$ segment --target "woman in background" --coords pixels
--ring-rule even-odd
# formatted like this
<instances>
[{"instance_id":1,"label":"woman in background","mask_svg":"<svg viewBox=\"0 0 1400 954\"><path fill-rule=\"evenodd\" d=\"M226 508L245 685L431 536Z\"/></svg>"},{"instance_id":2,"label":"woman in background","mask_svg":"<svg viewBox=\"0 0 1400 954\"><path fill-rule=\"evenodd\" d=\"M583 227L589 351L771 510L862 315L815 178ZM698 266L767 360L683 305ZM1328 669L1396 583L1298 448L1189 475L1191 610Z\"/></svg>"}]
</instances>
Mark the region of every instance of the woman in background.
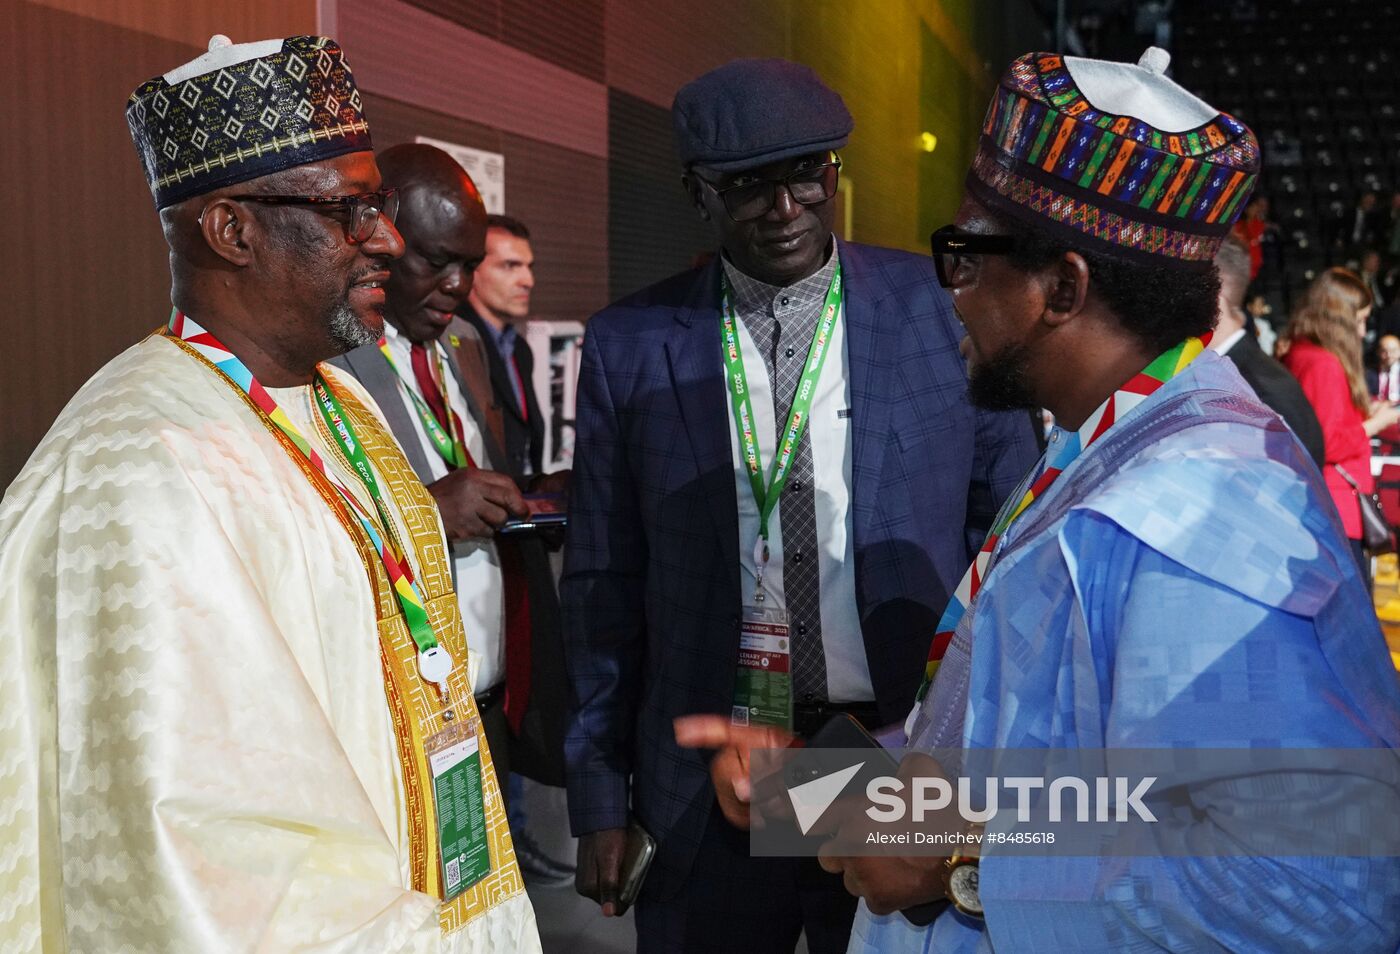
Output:
<instances>
[{"instance_id":1,"label":"woman in background","mask_svg":"<svg viewBox=\"0 0 1400 954\"><path fill-rule=\"evenodd\" d=\"M1374 300L1360 277L1345 268L1330 268L1313 281L1282 336L1287 348L1279 359L1293 373L1318 417L1324 435L1325 479L1364 578L1370 580L1370 562L1364 550L1359 495L1343 475L1343 470L1355 482L1360 493L1369 494L1375 489L1370 466L1370 436L1400 421L1400 410L1388 402L1372 402L1365 381L1362 360L1362 341Z\"/></svg>"}]
</instances>

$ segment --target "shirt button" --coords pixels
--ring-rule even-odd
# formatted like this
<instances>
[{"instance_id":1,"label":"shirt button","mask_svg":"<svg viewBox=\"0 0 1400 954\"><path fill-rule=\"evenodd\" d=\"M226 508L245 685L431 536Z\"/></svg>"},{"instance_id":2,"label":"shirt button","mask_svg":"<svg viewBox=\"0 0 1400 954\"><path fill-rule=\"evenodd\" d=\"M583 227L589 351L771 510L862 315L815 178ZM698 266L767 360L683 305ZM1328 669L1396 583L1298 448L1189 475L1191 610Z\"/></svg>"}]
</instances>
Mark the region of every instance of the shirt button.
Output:
<instances>
[{"instance_id":1,"label":"shirt button","mask_svg":"<svg viewBox=\"0 0 1400 954\"><path fill-rule=\"evenodd\" d=\"M788 347L785 353L786 357L791 358L795 355L795 349L791 347Z\"/></svg>"},{"instance_id":2,"label":"shirt button","mask_svg":"<svg viewBox=\"0 0 1400 954\"><path fill-rule=\"evenodd\" d=\"M784 306L788 305L791 299L787 296L782 296L780 299L780 304Z\"/></svg>"},{"instance_id":3,"label":"shirt button","mask_svg":"<svg viewBox=\"0 0 1400 954\"><path fill-rule=\"evenodd\" d=\"M799 635L806 635L807 629L804 623L799 623L797 630ZM807 697L810 701L811 694L809 693Z\"/></svg>"},{"instance_id":4,"label":"shirt button","mask_svg":"<svg viewBox=\"0 0 1400 954\"><path fill-rule=\"evenodd\" d=\"M791 491L796 491L801 490L802 484L800 479L793 479L790 483L789 487Z\"/></svg>"},{"instance_id":5,"label":"shirt button","mask_svg":"<svg viewBox=\"0 0 1400 954\"><path fill-rule=\"evenodd\" d=\"M794 556L794 562L798 564L803 563L803 555L801 551L797 551Z\"/></svg>"}]
</instances>

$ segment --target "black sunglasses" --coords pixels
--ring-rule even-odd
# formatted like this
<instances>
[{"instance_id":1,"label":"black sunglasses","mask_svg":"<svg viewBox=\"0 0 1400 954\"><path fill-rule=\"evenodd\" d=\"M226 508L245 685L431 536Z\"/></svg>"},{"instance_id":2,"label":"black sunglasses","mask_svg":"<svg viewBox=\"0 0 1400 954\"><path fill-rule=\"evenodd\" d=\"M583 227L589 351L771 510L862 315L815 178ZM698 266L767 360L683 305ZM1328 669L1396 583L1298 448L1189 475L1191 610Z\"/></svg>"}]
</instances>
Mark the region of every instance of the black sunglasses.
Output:
<instances>
[{"instance_id":1,"label":"black sunglasses","mask_svg":"<svg viewBox=\"0 0 1400 954\"><path fill-rule=\"evenodd\" d=\"M1016 238L1010 235L969 233L959 230L956 226L948 225L933 232L930 237L931 251L940 285L945 288L954 288L953 279L965 257L986 254L1009 254L1016 249Z\"/></svg>"},{"instance_id":2,"label":"black sunglasses","mask_svg":"<svg viewBox=\"0 0 1400 954\"><path fill-rule=\"evenodd\" d=\"M785 176L763 179L722 188L697 173L691 173L711 188L721 200L729 216L736 222L750 221L766 215L775 205L778 185L785 187L794 201L803 206L819 205L833 197L837 190L841 160L834 154L831 161L797 169Z\"/></svg>"},{"instance_id":3,"label":"black sunglasses","mask_svg":"<svg viewBox=\"0 0 1400 954\"><path fill-rule=\"evenodd\" d=\"M342 223L347 243L360 244L370 240L376 230L381 214L393 223L399 206L397 189L388 188L377 192L340 196L270 195L248 194L229 196L231 200L256 202L271 205L290 205L309 206L324 214L334 211L349 213Z\"/></svg>"}]
</instances>

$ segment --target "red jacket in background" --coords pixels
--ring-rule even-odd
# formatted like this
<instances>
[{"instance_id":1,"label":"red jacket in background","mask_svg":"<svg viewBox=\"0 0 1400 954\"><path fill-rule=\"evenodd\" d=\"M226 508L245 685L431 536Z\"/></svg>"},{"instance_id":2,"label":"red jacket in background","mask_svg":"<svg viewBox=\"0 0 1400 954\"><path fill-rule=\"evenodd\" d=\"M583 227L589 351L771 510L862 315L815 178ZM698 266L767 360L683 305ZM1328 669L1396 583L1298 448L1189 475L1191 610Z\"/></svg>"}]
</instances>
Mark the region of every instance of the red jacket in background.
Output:
<instances>
[{"instance_id":1,"label":"red jacket in background","mask_svg":"<svg viewBox=\"0 0 1400 954\"><path fill-rule=\"evenodd\" d=\"M1323 432L1325 465L1323 473L1334 502L1341 516L1346 535L1355 541L1362 538L1360 506L1355 493L1337 471L1335 465L1341 465L1356 482L1362 493L1370 494L1375 488L1370 466L1370 443L1364 429L1364 417L1352 403L1348 381L1340 360L1330 352L1308 340L1296 340L1281 361L1298 380L1302 390L1315 411Z\"/></svg>"}]
</instances>

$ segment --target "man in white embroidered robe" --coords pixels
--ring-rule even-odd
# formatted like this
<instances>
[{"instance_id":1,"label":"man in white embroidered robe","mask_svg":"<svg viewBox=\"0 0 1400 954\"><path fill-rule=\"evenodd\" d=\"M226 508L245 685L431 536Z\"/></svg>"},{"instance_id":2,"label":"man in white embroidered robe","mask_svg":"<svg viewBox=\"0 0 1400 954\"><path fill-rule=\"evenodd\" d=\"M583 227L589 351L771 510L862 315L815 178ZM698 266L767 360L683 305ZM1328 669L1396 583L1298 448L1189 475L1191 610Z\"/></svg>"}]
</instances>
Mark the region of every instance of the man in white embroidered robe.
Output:
<instances>
[{"instance_id":1,"label":"man in white embroidered robe","mask_svg":"<svg viewBox=\"0 0 1400 954\"><path fill-rule=\"evenodd\" d=\"M402 254L352 79L333 40L303 36L236 46L216 36L207 55L141 86L127 112L170 241L175 305L209 331L187 343L154 334L111 361L73 397L0 506L0 950L537 952L537 928L504 831L504 811L483 745L482 774L492 867L469 905L446 903L414 886L437 845L431 795L408 783L414 706L431 705L435 689L386 653L384 621L383 567L315 464L260 407L260 395L277 406L333 478L373 515L376 505L318 417L310 382L323 379L355 422L385 498L381 519L412 562L441 646L459 655L451 683L456 710L471 721L465 644L450 585L441 585L441 521L357 384L317 363L380 334L387 261ZM266 390L244 387L206 361L214 337ZM400 709L385 703L404 684ZM217 142L213 122L235 143Z\"/></svg>"}]
</instances>

